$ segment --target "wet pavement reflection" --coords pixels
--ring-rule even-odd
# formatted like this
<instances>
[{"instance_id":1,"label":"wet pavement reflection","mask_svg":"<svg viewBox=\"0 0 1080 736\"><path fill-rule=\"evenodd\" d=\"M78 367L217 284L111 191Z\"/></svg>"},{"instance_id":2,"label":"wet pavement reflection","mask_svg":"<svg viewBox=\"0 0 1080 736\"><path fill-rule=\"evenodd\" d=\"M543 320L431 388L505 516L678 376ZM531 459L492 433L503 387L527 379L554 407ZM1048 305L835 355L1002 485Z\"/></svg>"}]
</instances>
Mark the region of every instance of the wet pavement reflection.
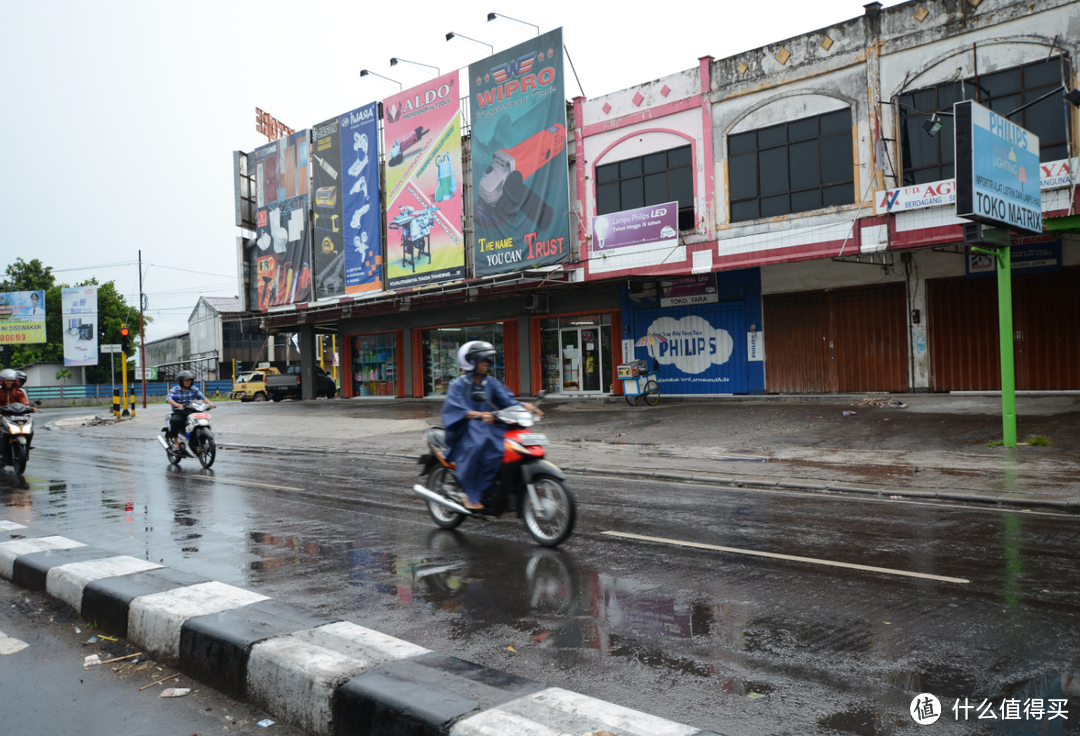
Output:
<instances>
[{"instance_id":1,"label":"wet pavement reflection","mask_svg":"<svg viewBox=\"0 0 1080 736\"><path fill-rule=\"evenodd\" d=\"M581 505L581 524L565 547L549 550L532 544L517 521L470 523L455 531L439 530L406 491L416 472L413 464L223 451L213 471L170 466L147 446L66 448L44 447L37 473L22 479L0 472L0 517L41 525L88 543L193 572L369 626L430 648L723 733L813 733L896 734L917 728L906 712L915 693L932 692L950 709L955 701L1064 700L1069 721L956 720L949 710L936 727L946 733L1076 733L1080 717L1080 570L1075 562L1080 523L1072 517L881 502L835 502L792 494L759 494L647 483L616 487L610 482L571 477ZM972 580L963 585L619 540L598 533L610 529Z\"/></svg>"}]
</instances>

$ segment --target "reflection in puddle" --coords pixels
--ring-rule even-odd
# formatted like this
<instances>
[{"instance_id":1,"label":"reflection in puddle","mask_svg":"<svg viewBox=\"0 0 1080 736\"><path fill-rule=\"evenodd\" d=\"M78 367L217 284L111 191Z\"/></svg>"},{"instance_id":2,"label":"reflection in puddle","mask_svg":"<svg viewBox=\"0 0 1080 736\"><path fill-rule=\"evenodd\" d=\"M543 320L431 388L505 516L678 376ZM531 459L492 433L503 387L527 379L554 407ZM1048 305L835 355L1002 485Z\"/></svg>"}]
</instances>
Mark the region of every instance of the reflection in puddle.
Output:
<instances>
[{"instance_id":1,"label":"reflection in puddle","mask_svg":"<svg viewBox=\"0 0 1080 736\"><path fill-rule=\"evenodd\" d=\"M819 723L822 727L835 731L854 734L858 736L887 736L893 733L910 722L898 717L894 714L884 718L881 713L867 708L860 708L844 712L832 714L819 719Z\"/></svg>"}]
</instances>

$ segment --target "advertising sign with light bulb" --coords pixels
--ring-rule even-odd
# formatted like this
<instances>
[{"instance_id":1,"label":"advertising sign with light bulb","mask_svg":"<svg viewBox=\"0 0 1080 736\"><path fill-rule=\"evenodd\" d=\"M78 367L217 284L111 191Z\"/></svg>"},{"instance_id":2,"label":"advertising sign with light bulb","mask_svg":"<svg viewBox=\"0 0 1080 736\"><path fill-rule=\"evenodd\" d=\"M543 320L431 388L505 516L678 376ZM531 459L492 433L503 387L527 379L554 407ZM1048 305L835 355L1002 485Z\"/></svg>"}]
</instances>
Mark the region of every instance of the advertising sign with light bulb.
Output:
<instances>
[{"instance_id":1,"label":"advertising sign with light bulb","mask_svg":"<svg viewBox=\"0 0 1080 736\"><path fill-rule=\"evenodd\" d=\"M661 261L678 242L678 202L668 202L647 207L596 216L593 220L590 260L590 272L595 273L626 269Z\"/></svg>"}]
</instances>

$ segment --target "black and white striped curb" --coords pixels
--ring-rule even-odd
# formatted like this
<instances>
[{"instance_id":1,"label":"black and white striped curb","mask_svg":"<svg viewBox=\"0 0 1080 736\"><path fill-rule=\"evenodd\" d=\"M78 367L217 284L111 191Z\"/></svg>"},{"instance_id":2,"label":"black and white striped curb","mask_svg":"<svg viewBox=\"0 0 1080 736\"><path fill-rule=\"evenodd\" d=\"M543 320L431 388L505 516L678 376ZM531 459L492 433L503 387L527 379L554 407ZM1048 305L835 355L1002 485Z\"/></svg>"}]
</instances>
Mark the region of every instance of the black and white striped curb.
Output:
<instances>
[{"instance_id":1,"label":"black and white striped curb","mask_svg":"<svg viewBox=\"0 0 1080 736\"><path fill-rule=\"evenodd\" d=\"M91 546L9 521L0 522L0 576L22 587L44 592L66 603L111 635L121 636L161 662L176 665L183 674L238 699L247 700L281 720L316 735L415 736L574 736L604 730L621 736L718 736L709 732L438 653L355 624L319 614L253 592Z\"/></svg>"}]
</instances>

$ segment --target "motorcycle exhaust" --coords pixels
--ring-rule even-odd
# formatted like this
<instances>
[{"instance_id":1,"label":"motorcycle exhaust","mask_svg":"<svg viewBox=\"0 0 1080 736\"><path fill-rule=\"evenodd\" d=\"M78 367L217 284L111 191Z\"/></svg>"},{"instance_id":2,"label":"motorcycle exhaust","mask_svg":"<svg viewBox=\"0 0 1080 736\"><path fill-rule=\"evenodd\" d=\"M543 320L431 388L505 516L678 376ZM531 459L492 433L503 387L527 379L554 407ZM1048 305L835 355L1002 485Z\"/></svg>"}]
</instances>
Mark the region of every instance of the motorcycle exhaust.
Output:
<instances>
[{"instance_id":1,"label":"motorcycle exhaust","mask_svg":"<svg viewBox=\"0 0 1080 736\"><path fill-rule=\"evenodd\" d=\"M432 501L455 512L468 516L472 516L472 512L460 505L442 496L435 493L421 485L415 484L413 489L416 494L427 500Z\"/></svg>"},{"instance_id":2,"label":"motorcycle exhaust","mask_svg":"<svg viewBox=\"0 0 1080 736\"><path fill-rule=\"evenodd\" d=\"M160 436L156 436L157 441L161 444L163 448L167 450L167 451L171 449L166 441L159 435Z\"/></svg>"}]
</instances>

